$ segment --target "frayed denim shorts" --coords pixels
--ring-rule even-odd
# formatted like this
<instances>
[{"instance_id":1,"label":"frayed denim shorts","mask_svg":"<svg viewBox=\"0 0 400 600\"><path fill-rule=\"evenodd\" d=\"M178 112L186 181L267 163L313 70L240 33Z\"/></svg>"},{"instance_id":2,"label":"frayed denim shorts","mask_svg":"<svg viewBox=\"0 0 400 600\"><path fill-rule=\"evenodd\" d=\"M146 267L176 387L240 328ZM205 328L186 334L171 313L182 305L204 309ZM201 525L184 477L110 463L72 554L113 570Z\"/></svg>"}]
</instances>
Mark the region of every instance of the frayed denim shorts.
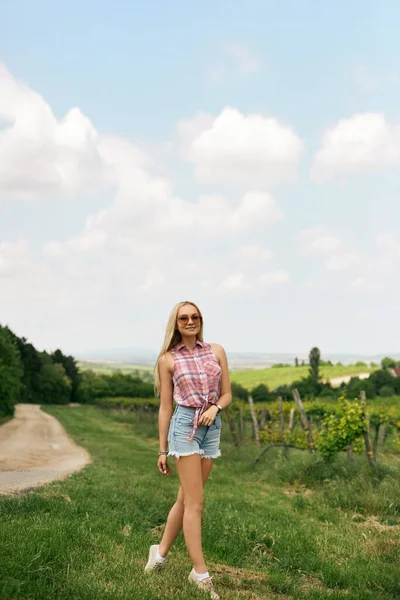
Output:
<instances>
[{"instance_id":1,"label":"frayed denim shorts","mask_svg":"<svg viewBox=\"0 0 400 600\"><path fill-rule=\"evenodd\" d=\"M196 430L193 440L189 442L189 438L193 428L195 411L194 408L176 405L169 427L168 438L169 451L167 456L173 456L177 458L194 454L200 454L201 458L207 458L214 459L220 456L221 452L219 448L221 432L221 414L217 415L213 423L209 426L203 425L199 425Z\"/></svg>"}]
</instances>

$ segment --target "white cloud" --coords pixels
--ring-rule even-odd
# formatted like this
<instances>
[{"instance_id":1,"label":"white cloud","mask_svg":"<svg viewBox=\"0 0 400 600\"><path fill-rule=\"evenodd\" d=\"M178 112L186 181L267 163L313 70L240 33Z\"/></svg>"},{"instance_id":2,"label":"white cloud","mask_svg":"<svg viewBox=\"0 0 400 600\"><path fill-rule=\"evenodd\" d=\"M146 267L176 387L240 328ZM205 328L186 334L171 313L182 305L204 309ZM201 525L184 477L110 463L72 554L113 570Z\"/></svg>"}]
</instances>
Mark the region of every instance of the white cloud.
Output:
<instances>
[{"instance_id":1,"label":"white cloud","mask_svg":"<svg viewBox=\"0 0 400 600\"><path fill-rule=\"evenodd\" d=\"M243 44L233 43L225 44L224 49L225 53L232 58L238 69L244 72L253 72L258 70L260 66L260 62L258 57L251 51L249 47Z\"/></svg>"},{"instance_id":2,"label":"white cloud","mask_svg":"<svg viewBox=\"0 0 400 600\"><path fill-rule=\"evenodd\" d=\"M211 127L214 121L214 116L210 114L203 111L199 111L194 117L182 119L177 122L177 131L179 136L183 142L191 143L195 139L204 131L205 131Z\"/></svg>"},{"instance_id":3,"label":"white cloud","mask_svg":"<svg viewBox=\"0 0 400 600\"><path fill-rule=\"evenodd\" d=\"M241 248L235 255L236 258L252 261L262 260L262 261L270 259L272 256L272 252L266 249L259 245L246 245Z\"/></svg>"},{"instance_id":4,"label":"white cloud","mask_svg":"<svg viewBox=\"0 0 400 600\"><path fill-rule=\"evenodd\" d=\"M298 162L303 146L298 136L287 126L280 123L274 118L256 114L244 115L235 108L226 107L213 121L210 126L208 118L195 116L192 125L188 119L184 123L184 135L199 128L200 132L194 136L189 145L187 159L193 163L196 177L202 182L219 182L231 184L241 183L250 186L264 187L283 180L292 181L296 178ZM206 119L209 125L205 129Z\"/></svg>"},{"instance_id":5,"label":"white cloud","mask_svg":"<svg viewBox=\"0 0 400 600\"><path fill-rule=\"evenodd\" d=\"M333 271L340 271L349 269L354 268L360 265L362 261L361 257L357 252L351 251L345 251L340 253L332 255L326 263L326 269Z\"/></svg>"},{"instance_id":6,"label":"white cloud","mask_svg":"<svg viewBox=\"0 0 400 600\"><path fill-rule=\"evenodd\" d=\"M239 292L247 292L251 290L251 286L246 282L245 275L242 273L234 273L236 274L231 274L226 277L219 285L219 290L224 293Z\"/></svg>"},{"instance_id":7,"label":"white cloud","mask_svg":"<svg viewBox=\"0 0 400 600\"><path fill-rule=\"evenodd\" d=\"M305 252L323 255L326 257L325 268L330 271L340 271L363 266L363 260L360 254L331 231L331 229L325 226L317 226L300 231L297 237Z\"/></svg>"},{"instance_id":8,"label":"white cloud","mask_svg":"<svg viewBox=\"0 0 400 600\"><path fill-rule=\"evenodd\" d=\"M315 180L320 181L342 176L365 172L379 172L400 164L400 126L396 124L391 124L387 122L383 113L364 113L355 115L349 118L340 120L335 126L327 130L323 137L321 147L315 156L311 171L311 177Z\"/></svg>"},{"instance_id":9,"label":"white cloud","mask_svg":"<svg viewBox=\"0 0 400 600\"><path fill-rule=\"evenodd\" d=\"M257 281L259 285L264 286L272 286L281 284L289 282L290 278L288 272L281 270L276 271L266 272L258 277Z\"/></svg>"},{"instance_id":10,"label":"white cloud","mask_svg":"<svg viewBox=\"0 0 400 600\"><path fill-rule=\"evenodd\" d=\"M7 70L4 65L0 64L0 119L8 125L0 131L0 196L12 197L29 200L44 196L71 196L82 190L95 190L104 185L102 164L98 149L99 137L91 122L76 108L72 108L62 119L57 120L49 106L41 96L13 77Z\"/></svg>"},{"instance_id":11,"label":"white cloud","mask_svg":"<svg viewBox=\"0 0 400 600\"><path fill-rule=\"evenodd\" d=\"M332 234L328 228L324 226L318 226L303 230L298 234L297 238L302 244L305 251L317 253L329 253L336 250L341 247L343 243L340 238Z\"/></svg>"},{"instance_id":12,"label":"white cloud","mask_svg":"<svg viewBox=\"0 0 400 600\"><path fill-rule=\"evenodd\" d=\"M352 290L363 293L371 293L378 292L382 291L383 287L383 283L381 281L374 279L368 279L364 277L358 277L352 281L351 286Z\"/></svg>"}]
</instances>

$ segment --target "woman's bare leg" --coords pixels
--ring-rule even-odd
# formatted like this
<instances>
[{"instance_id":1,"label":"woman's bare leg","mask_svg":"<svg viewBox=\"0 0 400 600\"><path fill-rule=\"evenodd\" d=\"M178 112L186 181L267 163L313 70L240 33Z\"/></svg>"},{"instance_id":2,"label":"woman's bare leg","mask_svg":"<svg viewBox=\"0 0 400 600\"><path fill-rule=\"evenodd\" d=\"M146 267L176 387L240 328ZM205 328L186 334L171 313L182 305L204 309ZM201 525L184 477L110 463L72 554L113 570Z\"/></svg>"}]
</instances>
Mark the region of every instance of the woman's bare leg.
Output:
<instances>
[{"instance_id":1,"label":"woman's bare leg","mask_svg":"<svg viewBox=\"0 0 400 600\"><path fill-rule=\"evenodd\" d=\"M163 536L159 548L159 552L161 556L166 557L171 547L182 528L183 523L184 505L184 496L182 484L179 489L177 499L169 513ZM201 468L203 487L204 487L212 468L213 464L213 459L201 459ZM181 461L180 457L176 462Z\"/></svg>"}]
</instances>

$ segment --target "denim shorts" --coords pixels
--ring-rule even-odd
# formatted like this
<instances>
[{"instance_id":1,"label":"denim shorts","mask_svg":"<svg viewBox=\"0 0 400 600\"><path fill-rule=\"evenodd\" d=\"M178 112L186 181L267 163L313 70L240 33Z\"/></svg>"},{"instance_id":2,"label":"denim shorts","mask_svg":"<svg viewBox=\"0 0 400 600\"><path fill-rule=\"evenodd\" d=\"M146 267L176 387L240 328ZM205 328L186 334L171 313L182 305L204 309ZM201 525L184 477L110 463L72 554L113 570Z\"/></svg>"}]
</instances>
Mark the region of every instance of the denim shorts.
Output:
<instances>
[{"instance_id":1,"label":"denim shorts","mask_svg":"<svg viewBox=\"0 0 400 600\"><path fill-rule=\"evenodd\" d=\"M202 458L207 458L214 459L220 456L221 452L219 448L221 432L221 414L217 415L213 423L209 426L203 425L199 425L196 430L193 440L189 442L189 438L193 428L195 411L194 408L176 405L169 427L168 438L169 451L167 456L173 456L177 458L194 454L200 454Z\"/></svg>"}]
</instances>

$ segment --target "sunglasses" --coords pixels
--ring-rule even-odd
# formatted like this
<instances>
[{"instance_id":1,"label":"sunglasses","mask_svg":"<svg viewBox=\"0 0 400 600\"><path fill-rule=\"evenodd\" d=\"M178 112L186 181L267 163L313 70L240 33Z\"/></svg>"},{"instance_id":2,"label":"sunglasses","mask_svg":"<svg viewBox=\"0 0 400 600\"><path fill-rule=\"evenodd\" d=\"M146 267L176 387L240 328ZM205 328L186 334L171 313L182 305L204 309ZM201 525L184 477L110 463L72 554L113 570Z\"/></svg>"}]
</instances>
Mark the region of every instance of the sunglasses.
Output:
<instances>
[{"instance_id":1,"label":"sunglasses","mask_svg":"<svg viewBox=\"0 0 400 600\"><path fill-rule=\"evenodd\" d=\"M191 316L183 315L178 317L178 321L182 324L186 324L189 322L190 318L194 324L197 324L201 319L200 315L193 315Z\"/></svg>"}]
</instances>

